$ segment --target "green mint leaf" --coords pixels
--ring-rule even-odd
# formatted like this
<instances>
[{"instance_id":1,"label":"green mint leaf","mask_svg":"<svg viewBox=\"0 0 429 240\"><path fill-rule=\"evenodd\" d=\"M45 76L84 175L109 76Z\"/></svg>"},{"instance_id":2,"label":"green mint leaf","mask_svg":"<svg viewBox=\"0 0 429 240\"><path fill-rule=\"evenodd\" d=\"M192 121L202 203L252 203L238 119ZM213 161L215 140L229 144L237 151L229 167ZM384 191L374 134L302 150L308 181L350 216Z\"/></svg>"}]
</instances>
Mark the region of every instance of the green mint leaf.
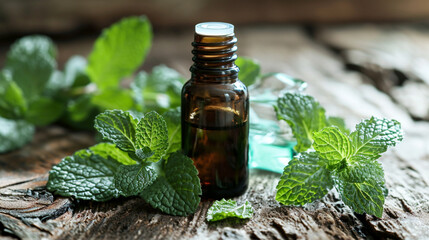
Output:
<instances>
[{"instance_id":1,"label":"green mint leaf","mask_svg":"<svg viewBox=\"0 0 429 240\"><path fill-rule=\"evenodd\" d=\"M37 98L43 91L50 77L56 66L55 55L56 57L56 50L52 41L48 38L44 36L28 36L20 39L13 44L10 51L8 53L5 67L12 72L13 79L20 88L29 102Z\"/></svg>"},{"instance_id":2,"label":"green mint leaf","mask_svg":"<svg viewBox=\"0 0 429 240\"><path fill-rule=\"evenodd\" d=\"M163 117L166 122L168 131L168 146L166 152L166 159L172 153L181 150L181 115L180 108L174 108L176 109L171 109L164 113Z\"/></svg>"},{"instance_id":3,"label":"green mint leaf","mask_svg":"<svg viewBox=\"0 0 429 240\"><path fill-rule=\"evenodd\" d=\"M126 89L110 88L108 89L104 89L100 92L92 97L92 103L103 110L116 109L124 110L128 110L132 108L134 104L133 98L132 97L131 90ZM111 100L114 99L113 101Z\"/></svg>"},{"instance_id":4,"label":"green mint leaf","mask_svg":"<svg viewBox=\"0 0 429 240\"><path fill-rule=\"evenodd\" d=\"M312 202L325 196L329 190L333 187L333 182L329 170L325 168L325 161L319 158L316 152L303 152L291 160L285 168L277 187L276 200L285 205L303 205Z\"/></svg>"},{"instance_id":5,"label":"green mint leaf","mask_svg":"<svg viewBox=\"0 0 429 240\"><path fill-rule=\"evenodd\" d=\"M380 158L380 154L386 151L388 146L395 146L397 142L402 141L403 135L399 121L372 117L369 119L365 120L360 123L356 125L356 130L351 133L350 137L352 140L355 150L353 160L358 160L363 158L376 159Z\"/></svg>"},{"instance_id":6,"label":"green mint leaf","mask_svg":"<svg viewBox=\"0 0 429 240\"><path fill-rule=\"evenodd\" d=\"M149 158L145 160L147 161L156 162L160 160L162 156L164 156L166 150L168 146L168 137L167 126L165 121L162 116L155 112L149 112L141 119L137 125L136 132L136 149L142 149L146 147L153 151L155 153Z\"/></svg>"},{"instance_id":7,"label":"green mint leaf","mask_svg":"<svg viewBox=\"0 0 429 240\"><path fill-rule=\"evenodd\" d=\"M249 86L256 82L260 75L260 65L255 61L249 58L240 57L239 56L235 62L235 63L239 68L240 70L238 76L239 80L245 84L247 86Z\"/></svg>"},{"instance_id":8,"label":"green mint leaf","mask_svg":"<svg viewBox=\"0 0 429 240\"><path fill-rule=\"evenodd\" d=\"M73 156L69 156L63 159L58 165L54 166L50 172L47 185L47 189L53 193L68 197L73 196L78 199L101 201L106 201L119 196L119 191L115 188L114 179L115 172L122 165L111 157L105 158L99 155L95 154L88 150L83 150L76 152Z\"/></svg>"},{"instance_id":9,"label":"green mint leaf","mask_svg":"<svg viewBox=\"0 0 429 240\"><path fill-rule=\"evenodd\" d=\"M247 219L252 217L253 213L254 212L252 207L248 201L246 201L243 205L237 206L237 205L236 201L223 199L219 201L215 201L211 207L208 210L206 219L210 222L222 220L224 219L233 217L234 218Z\"/></svg>"},{"instance_id":10,"label":"green mint leaf","mask_svg":"<svg viewBox=\"0 0 429 240\"><path fill-rule=\"evenodd\" d=\"M65 106L61 103L51 99L47 98L38 98L37 100L33 101L29 104L28 111L25 117L26 121L27 121L38 126L44 126L56 121L61 116L64 111Z\"/></svg>"},{"instance_id":11,"label":"green mint leaf","mask_svg":"<svg viewBox=\"0 0 429 240\"><path fill-rule=\"evenodd\" d=\"M5 71L0 72L0 116L11 119L22 119L25 114L27 110L27 103L25 98L21 90L17 84L11 80L10 72L3 70Z\"/></svg>"},{"instance_id":12,"label":"green mint leaf","mask_svg":"<svg viewBox=\"0 0 429 240\"><path fill-rule=\"evenodd\" d=\"M153 207L159 209L163 212L173 215L186 216L195 212L200 201L201 189L200 181L198 177L198 172L191 159L179 152L177 152L172 154L168 160L163 164L162 173L155 181L154 183L147 187L141 195L143 199Z\"/></svg>"},{"instance_id":13,"label":"green mint leaf","mask_svg":"<svg viewBox=\"0 0 429 240\"><path fill-rule=\"evenodd\" d=\"M333 165L337 164L343 160L348 158L352 152L353 149L351 145L351 142L348 136L344 134L336 127L326 127L320 131L313 134L314 143L313 144L314 149L315 149L320 157L329 161L329 165Z\"/></svg>"},{"instance_id":14,"label":"green mint leaf","mask_svg":"<svg viewBox=\"0 0 429 240\"><path fill-rule=\"evenodd\" d=\"M348 134L350 133L350 131L347 127L345 122L343 118L330 116L327 120L328 124L326 125L330 126L334 126L338 127L341 131L342 132Z\"/></svg>"},{"instance_id":15,"label":"green mint leaf","mask_svg":"<svg viewBox=\"0 0 429 240\"><path fill-rule=\"evenodd\" d=\"M366 160L352 162L348 167L334 171L337 187L338 190L344 203L352 208L356 212L361 214L366 213L380 217L382 216L385 197L387 194L387 190L384 183L384 172L380 163L374 160L364 159Z\"/></svg>"},{"instance_id":16,"label":"green mint leaf","mask_svg":"<svg viewBox=\"0 0 429 240\"><path fill-rule=\"evenodd\" d=\"M290 93L288 92L278 99L275 109L279 120L285 120L291 128L294 136L298 142L294 149L298 152L302 152L311 147L313 139L313 132L317 132L326 126L326 122L325 111L313 97L299 93Z\"/></svg>"},{"instance_id":17,"label":"green mint leaf","mask_svg":"<svg viewBox=\"0 0 429 240\"><path fill-rule=\"evenodd\" d=\"M106 159L110 157L110 158L114 159L120 163L124 164L125 165L133 165L138 163L131 158L130 158L126 152L122 151L118 148L117 148L115 144L107 143L100 143L96 145L89 148L89 150L95 154L100 156Z\"/></svg>"},{"instance_id":18,"label":"green mint leaf","mask_svg":"<svg viewBox=\"0 0 429 240\"><path fill-rule=\"evenodd\" d=\"M135 152L136 148L134 144L136 137L136 120L127 112L120 110L108 110L96 116L95 123L95 127L102 135L104 139L109 141L115 144L121 149L128 152Z\"/></svg>"},{"instance_id":19,"label":"green mint leaf","mask_svg":"<svg viewBox=\"0 0 429 240\"><path fill-rule=\"evenodd\" d=\"M142 193L144 189L154 182L156 178L156 174L154 170L150 166L146 166L139 164L133 165L121 165L118 169L115 175L114 180L115 186L120 192L120 194L126 197L132 196L136 196L141 193Z\"/></svg>"},{"instance_id":20,"label":"green mint leaf","mask_svg":"<svg viewBox=\"0 0 429 240\"><path fill-rule=\"evenodd\" d=\"M0 153L3 153L20 148L32 140L34 135L35 130L34 125L30 124L23 120L11 120L3 118L0 118Z\"/></svg>"},{"instance_id":21,"label":"green mint leaf","mask_svg":"<svg viewBox=\"0 0 429 240\"><path fill-rule=\"evenodd\" d=\"M131 75L143 62L150 48L152 39L152 32L149 20L144 16L132 17L125 18L104 30L102 34L96 41L93 49L89 56L89 60L87 72L91 80L101 89L116 87L122 78Z\"/></svg>"}]
</instances>

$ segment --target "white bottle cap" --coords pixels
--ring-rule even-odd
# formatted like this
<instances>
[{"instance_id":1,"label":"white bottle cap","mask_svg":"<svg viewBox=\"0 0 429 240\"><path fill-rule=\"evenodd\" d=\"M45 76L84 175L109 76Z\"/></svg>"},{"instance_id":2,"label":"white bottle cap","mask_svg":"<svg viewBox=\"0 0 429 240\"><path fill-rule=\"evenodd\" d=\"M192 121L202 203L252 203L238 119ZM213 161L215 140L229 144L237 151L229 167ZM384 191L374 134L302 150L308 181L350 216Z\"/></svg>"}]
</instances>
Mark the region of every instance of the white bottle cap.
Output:
<instances>
[{"instance_id":1,"label":"white bottle cap","mask_svg":"<svg viewBox=\"0 0 429 240\"><path fill-rule=\"evenodd\" d=\"M220 22L204 22L196 25L195 26L195 32L200 35L215 36L221 36L230 35L234 33L234 25L228 23Z\"/></svg>"}]
</instances>

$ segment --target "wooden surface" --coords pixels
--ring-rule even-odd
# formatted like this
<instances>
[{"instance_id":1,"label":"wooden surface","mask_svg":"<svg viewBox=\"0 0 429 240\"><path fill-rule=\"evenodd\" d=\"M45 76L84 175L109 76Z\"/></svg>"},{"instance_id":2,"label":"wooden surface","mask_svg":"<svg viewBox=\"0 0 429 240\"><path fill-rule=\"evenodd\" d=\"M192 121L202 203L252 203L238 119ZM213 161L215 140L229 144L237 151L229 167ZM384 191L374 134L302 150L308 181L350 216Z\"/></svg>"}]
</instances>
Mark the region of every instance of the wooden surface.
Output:
<instances>
[{"instance_id":1,"label":"wooden surface","mask_svg":"<svg viewBox=\"0 0 429 240\"><path fill-rule=\"evenodd\" d=\"M237 35L239 39L239 55L256 58L261 62L263 72L280 71L306 80L309 84L308 93L316 97L327 110L328 114L345 117L348 125L352 127L359 121L372 115L397 119L402 123L405 134L404 141L381 158L389 191L382 219L363 214L355 214L340 201L338 193L333 190L321 200L302 207L283 206L274 201L275 187L279 178L278 174L256 170L251 171L250 188L238 201L250 200L255 209L254 217L247 221L231 221L209 224L204 220L211 201L203 200L196 213L187 217L175 217L163 214L155 210L138 198L123 198L103 203L79 201L53 196L44 189L47 171L63 157L79 149L93 144L93 135L83 132L74 132L58 127L39 129L33 142L23 149L0 156L0 238L9 239L19 238L26 239L247 239L429 239L429 123L426 116L420 115L398 98L397 91L403 94L402 98L421 98L420 104L427 104L429 99L419 94L426 94L420 91L406 92L407 85L416 83L428 87L429 74L425 73L429 66L424 60L429 58L429 36L421 28L410 26L357 26L344 28L317 28L309 32L297 27L272 27L239 29ZM165 63L189 76L191 32L179 33L164 33L157 36L146 66ZM86 41L60 45L60 52L86 54ZM419 67L409 62L415 60L418 55L421 59Z\"/></svg>"}]
</instances>

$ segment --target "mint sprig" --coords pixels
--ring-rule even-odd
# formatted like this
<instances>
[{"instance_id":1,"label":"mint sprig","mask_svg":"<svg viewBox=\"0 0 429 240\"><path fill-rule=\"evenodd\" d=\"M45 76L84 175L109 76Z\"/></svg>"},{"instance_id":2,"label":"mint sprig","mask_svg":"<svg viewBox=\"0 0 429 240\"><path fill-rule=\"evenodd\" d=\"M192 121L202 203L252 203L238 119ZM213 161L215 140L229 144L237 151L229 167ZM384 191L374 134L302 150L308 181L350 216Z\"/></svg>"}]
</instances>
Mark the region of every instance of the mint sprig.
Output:
<instances>
[{"instance_id":1,"label":"mint sprig","mask_svg":"<svg viewBox=\"0 0 429 240\"><path fill-rule=\"evenodd\" d=\"M326 118L324 110L313 97L298 93L286 93L283 97L279 98L276 110L279 118L288 122L294 133L299 146L295 149L303 151L292 159L286 167L277 188L276 200L285 205L303 205L321 198L333 187L337 189L344 203L349 206L357 213L366 213L381 217L387 190L385 186L384 173L382 166L377 160L390 146L394 146L403 139L401 127L399 121L372 117L356 125L355 131L351 132L345 128L344 121L338 118Z\"/></svg>"},{"instance_id":2,"label":"mint sprig","mask_svg":"<svg viewBox=\"0 0 429 240\"><path fill-rule=\"evenodd\" d=\"M177 132L168 133L167 124L162 116L155 112L150 112L137 119L131 113L118 110L109 110L96 116L95 127L109 143L101 143L86 150L79 151L72 156L64 158L61 163L54 167L50 172L47 188L54 193L65 196L73 196L78 199L104 201L121 196L135 196L139 195L152 206L168 214L184 216L194 213L200 201L201 189L198 173L191 159L172 148L167 151L169 144L169 139L174 139ZM169 114L171 122L174 117L174 113Z\"/></svg>"},{"instance_id":3,"label":"mint sprig","mask_svg":"<svg viewBox=\"0 0 429 240\"><path fill-rule=\"evenodd\" d=\"M227 218L231 218L248 219L252 217L254 211L251 205L248 201L241 205L237 205L237 201L229 200L221 199L223 200L215 201L213 204L208 210L206 219L210 222L218 221L223 220Z\"/></svg>"}]
</instances>

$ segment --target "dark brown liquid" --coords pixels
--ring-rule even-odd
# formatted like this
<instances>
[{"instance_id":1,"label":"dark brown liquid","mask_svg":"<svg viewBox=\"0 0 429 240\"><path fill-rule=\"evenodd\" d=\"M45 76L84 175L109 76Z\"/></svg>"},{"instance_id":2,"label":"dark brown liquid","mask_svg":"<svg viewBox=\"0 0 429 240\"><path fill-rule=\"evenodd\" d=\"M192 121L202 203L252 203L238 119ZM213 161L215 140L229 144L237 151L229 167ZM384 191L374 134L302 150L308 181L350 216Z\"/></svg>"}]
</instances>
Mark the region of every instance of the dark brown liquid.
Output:
<instances>
[{"instance_id":1,"label":"dark brown liquid","mask_svg":"<svg viewBox=\"0 0 429 240\"><path fill-rule=\"evenodd\" d=\"M233 197L241 194L247 189L248 183L248 123L244 122L237 125L226 127L209 127L201 126L187 122L182 123L183 130L182 145L184 153L194 161L194 164L198 170L203 192L203 196L214 198ZM220 122L224 120L229 121L228 125L233 121L235 114L231 113L220 113L220 111L207 111L206 116L213 121ZM225 121L224 124L219 125L226 125Z\"/></svg>"}]
</instances>

